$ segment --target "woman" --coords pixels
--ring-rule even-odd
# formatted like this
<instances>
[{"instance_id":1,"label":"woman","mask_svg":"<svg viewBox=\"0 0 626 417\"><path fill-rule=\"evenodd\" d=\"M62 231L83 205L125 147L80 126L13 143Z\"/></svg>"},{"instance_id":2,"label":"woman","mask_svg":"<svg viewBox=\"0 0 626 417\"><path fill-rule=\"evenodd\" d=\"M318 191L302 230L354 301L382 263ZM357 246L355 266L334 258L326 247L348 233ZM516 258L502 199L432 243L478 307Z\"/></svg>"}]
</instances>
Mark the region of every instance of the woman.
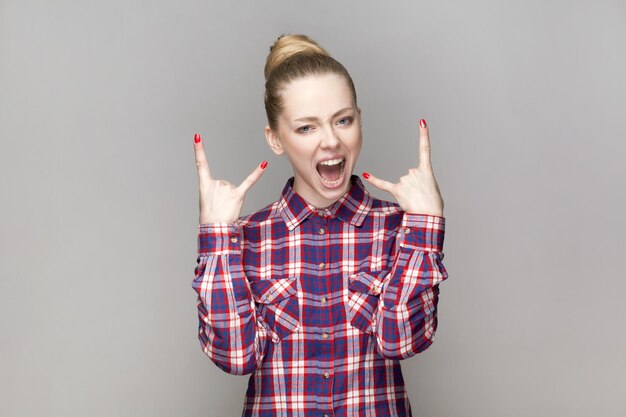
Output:
<instances>
[{"instance_id":1,"label":"woman","mask_svg":"<svg viewBox=\"0 0 626 417\"><path fill-rule=\"evenodd\" d=\"M393 194L398 204L372 198L353 171L361 148L361 116L352 79L345 68L305 35L280 36L270 50L265 70L266 83L265 104L268 120L264 135L273 153L287 155L295 174L287 182L278 201L250 215L239 218L245 194L268 167L264 161L238 186L212 178L199 134L194 138L200 190L199 249L193 285L198 294L199 338L204 352L224 371L234 374L251 374L244 404L244 416L411 416L399 361L422 351L432 343L437 324L438 284L448 276L441 262L444 233L443 203L430 163L428 129L424 120L420 121L419 165L394 184L363 172L363 177L372 185Z\"/></svg>"}]
</instances>

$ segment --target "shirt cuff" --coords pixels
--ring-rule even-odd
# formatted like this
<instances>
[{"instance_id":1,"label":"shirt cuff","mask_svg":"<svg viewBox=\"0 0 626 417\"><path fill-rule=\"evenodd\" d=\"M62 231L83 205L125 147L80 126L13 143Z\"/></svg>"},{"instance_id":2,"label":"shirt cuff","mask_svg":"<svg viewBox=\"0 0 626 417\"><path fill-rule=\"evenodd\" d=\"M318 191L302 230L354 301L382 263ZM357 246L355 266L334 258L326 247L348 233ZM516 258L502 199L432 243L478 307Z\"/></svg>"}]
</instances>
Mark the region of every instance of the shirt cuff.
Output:
<instances>
[{"instance_id":1,"label":"shirt cuff","mask_svg":"<svg viewBox=\"0 0 626 417\"><path fill-rule=\"evenodd\" d=\"M241 253L240 235L241 229L235 223L207 223L198 225L198 255L215 255Z\"/></svg>"},{"instance_id":2,"label":"shirt cuff","mask_svg":"<svg viewBox=\"0 0 626 417\"><path fill-rule=\"evenodd\" d=\"M405 212L402 220L399 239L401 247L407 247L416 250L432 252L441 252L443 249L445 230L445 218L433 215L407 213Z\"/></svg>"}]
</instances>

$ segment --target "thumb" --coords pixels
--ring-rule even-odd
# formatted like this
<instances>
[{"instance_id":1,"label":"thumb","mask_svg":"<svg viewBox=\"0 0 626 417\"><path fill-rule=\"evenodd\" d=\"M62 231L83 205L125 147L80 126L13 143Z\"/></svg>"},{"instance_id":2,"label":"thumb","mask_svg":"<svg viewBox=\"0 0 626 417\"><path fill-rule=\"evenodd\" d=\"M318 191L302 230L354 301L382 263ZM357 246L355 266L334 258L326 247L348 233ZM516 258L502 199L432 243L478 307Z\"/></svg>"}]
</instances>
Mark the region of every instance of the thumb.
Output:
<instances>
[{"instance_id":1,"label":"thumb","mask_svg":"<svg viewBox=\"0 0 626 417\"><path fill-rule=\"evenodd\" d=\"M255 170L240 184L238 188L241 192L245 194L260 178L264 172L268 164L267 161L263 161L259 166L257 166Z\"/></svg>"},{"instance_id":2,"label":"thumb","mask_svg":"<svg viewBox=\"0 0 626 417\"><path fill-rule=\"evenodd\" d=\"M371 184L377 188L390 193L393 195L394 194L395 184L378 178L364 171L363 177Z\"/></svg>"}]
</instances>

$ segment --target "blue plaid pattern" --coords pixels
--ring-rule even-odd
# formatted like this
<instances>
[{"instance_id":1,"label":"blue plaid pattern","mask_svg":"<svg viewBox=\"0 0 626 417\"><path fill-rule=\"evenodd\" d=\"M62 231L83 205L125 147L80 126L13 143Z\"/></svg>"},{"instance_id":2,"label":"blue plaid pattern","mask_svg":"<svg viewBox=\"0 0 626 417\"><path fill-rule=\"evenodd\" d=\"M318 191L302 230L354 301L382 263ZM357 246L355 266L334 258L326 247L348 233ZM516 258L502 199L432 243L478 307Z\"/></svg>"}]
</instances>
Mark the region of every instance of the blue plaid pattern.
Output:
<instances>
[{"instance_id":1,"label":"blue plaid pattern","mask_svg":"<svg viewBox=\"0 0 626 417\"><path fill-rule=\"evenodd\" d=\"M352 186L346 195L325 210L313 207L292 190L293 178L288 181L278 201L234 223L200 224L198 231L198 254L193 287L198 294L199 338L202 349L218 367L231 374L251 374L244 402L243 416L335 416L411 416L411 410L399 362L420 352L432 344L437 326L439 283L449 277L442 262L445 219L438 216L404 213L397 204L376 199L369 195L358 177L352 176Z\"/></svg>"}]
</instances>

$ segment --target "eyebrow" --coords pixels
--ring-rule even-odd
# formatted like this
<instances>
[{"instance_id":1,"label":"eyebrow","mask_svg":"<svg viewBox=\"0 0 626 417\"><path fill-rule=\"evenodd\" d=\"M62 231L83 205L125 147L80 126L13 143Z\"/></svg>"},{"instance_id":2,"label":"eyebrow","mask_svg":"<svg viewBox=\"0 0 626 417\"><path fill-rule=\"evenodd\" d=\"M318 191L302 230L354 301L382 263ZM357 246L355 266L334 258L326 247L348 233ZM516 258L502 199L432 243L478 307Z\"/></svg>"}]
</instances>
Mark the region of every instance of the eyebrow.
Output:
<instances>
[{"instance_id":1,"label":"eyebrow","mask_svg":"<svg viewBox=\"0 0 626 417\"><path fill-rule=\"evenodd\" d=\"M320 120L316 117L310 116L311 117L306 117L295 119L293 120L296 122L319 121L317 120ZM334 113L331 118L332 118L336 117L342 113L352 110L352 107L346 107Z\"/></svg>"}]
</instances>

